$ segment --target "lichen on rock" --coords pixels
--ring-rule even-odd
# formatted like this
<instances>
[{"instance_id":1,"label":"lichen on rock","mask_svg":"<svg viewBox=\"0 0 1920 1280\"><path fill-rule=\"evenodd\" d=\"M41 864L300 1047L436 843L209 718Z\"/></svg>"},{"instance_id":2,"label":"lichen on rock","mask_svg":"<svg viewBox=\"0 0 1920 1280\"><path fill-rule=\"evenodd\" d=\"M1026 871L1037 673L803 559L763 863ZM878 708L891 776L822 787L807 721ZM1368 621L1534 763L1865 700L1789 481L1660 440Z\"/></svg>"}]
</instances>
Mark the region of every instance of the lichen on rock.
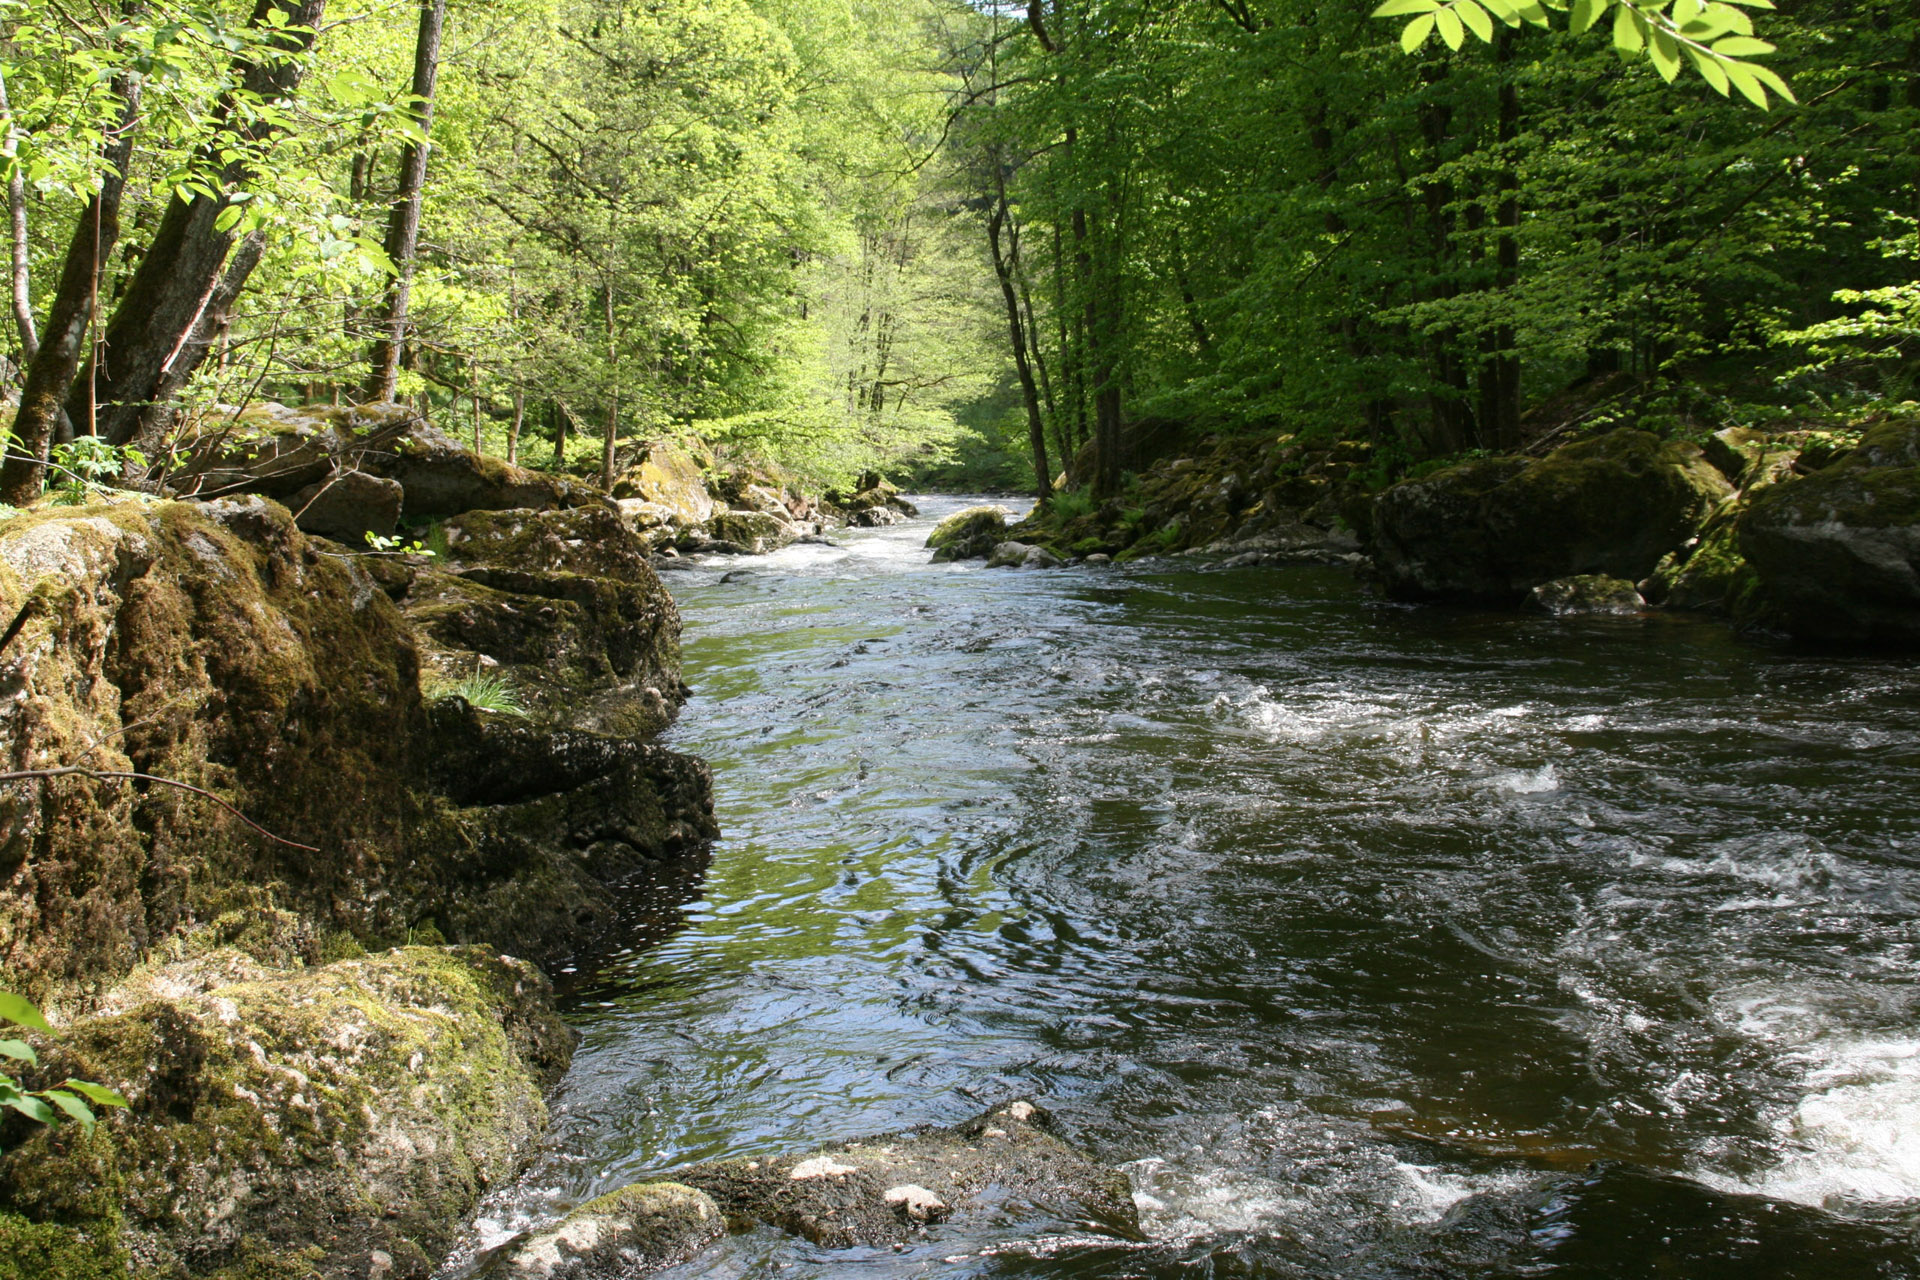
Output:
<instances>
[{"instance_id":1,"label":"lichen on rock","mask_svg":"<svg viewBox=\"0 0 1920 1280\"><path fill-rule=\"evenodd\" d=\"M725 1234L725 1217L707 1194L674 1182L634 1184L584 1203L552 1227L520 1237L503 1247L475 1276L487 1280L628 1280L685 1260Z\"/></svg>"}]
</instances>

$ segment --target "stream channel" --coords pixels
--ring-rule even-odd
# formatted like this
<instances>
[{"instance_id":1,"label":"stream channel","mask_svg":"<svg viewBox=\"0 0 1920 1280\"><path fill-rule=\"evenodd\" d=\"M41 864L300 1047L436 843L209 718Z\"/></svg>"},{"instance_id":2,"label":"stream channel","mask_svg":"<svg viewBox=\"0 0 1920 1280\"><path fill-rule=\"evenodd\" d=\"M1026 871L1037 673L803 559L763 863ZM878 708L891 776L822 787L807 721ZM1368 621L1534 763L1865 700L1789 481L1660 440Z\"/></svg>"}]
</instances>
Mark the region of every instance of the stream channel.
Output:
<instances>
[{"instance_id":1,"label":"stream channel","mask_svg":"<svg viewBox=\"0 0 1920 1280\"><path fill-rule=\"evenodd\" d=\"M544 1156L483 1209L478 1236L494 1240L598 1193L705 1158L785 1152L912 1125L954 1123L1016 1096L1053 1108L1071 1139L1130 1173L1151 1241L1122 1243L1061 1223L980 1238L939 1233L907 1251L826 1252L768 1230L734 1236L668 1277L1920 1277L1920 669L1910 660L1812 653L1743 641L1716 623L1675 616L1581 621L1390 604L1331 568L1211 570L1187 560L1026 572L927 563L926 531L963 500L933 497L912 523L665 575L684 612L690 701L670 742L712 762L724 838L678 913L634 911L619 940L569 979L569 1015L584 1034Z\"/></svg>"}]
</instances>

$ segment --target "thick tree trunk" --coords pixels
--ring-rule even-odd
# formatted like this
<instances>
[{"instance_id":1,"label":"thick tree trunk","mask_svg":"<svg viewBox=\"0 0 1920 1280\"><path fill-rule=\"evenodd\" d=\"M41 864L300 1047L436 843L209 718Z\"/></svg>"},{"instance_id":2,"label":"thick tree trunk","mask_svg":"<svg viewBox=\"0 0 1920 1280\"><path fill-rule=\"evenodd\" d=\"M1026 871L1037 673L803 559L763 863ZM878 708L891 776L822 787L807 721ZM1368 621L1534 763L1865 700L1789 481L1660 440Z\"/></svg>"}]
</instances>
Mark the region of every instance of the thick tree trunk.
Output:
<instances>
[{"instance_id":1,"label":"thick tree trunk","mask_svg":"<svg viewBox=\"0 0 1920 1280\"><path fill-rule=\"evenodd\" d=\"M137 435L143 439L161 436L174 416L173 400L207 358L223 341L229 329L232 308L251 274L264 256L265 234L257 231L248 234L234 251L213 290L209 294L198 320L157 382L151 403L143 409Z\"/></svg>"},{"instance_id":2,"label":"thick tree trunk","mask_svg":"<svg viewBox=\"0 0 1920 1280\"><path fill-rule=\"evenodd\" d=\"M446 0L422 0L412 83L414 116L421 138L409 141L402 151L399 186L390 214L384 248L395 272L379 315L376 339L371 353L366 392L370 400L387 401L394 395L406 332L427 162Z\"/></svg>"},{"instance_id":3,"label":"thick tree trunk","mask_svg":"<svg viewBox=\"0 0 1920 1280\"><path fill-rule=\"evenodd\" d=\"M270 104L284 102L297 88L304 70L299 56L312 46L327 0L256 0L249 26L266 27L270 14L280 14L285 24L273 43L288 56L268 62L243 59L235 65L241 89L223 100L216 112L224 127L207 149L210 160L230 150L243 153L221 165L217 179L223 195L172 199L108 325L97 367L86 372L68 397L68 412L79 424L91 408L90 388L99 407L94 429L110 442L122 445L137 435L145 407L155 402L157 389L188 341L220 282L236 234L215 227L229 203L224 193L241 190L255 174L244 154L273 135L277 126L241 104L251 99Z\"/></svg>"},{"instance_id":4,"label":"thick tree trunk","mask_svg":"<svg viewBox=\"0 0 1920 1280\"><path fill-rule=\"evenodd\" d=\"M1051 471L1048 460L1043 418L1028 349L1021 308L1013 277L1012 265L1003 246L1003 232L1010 214L1003 181L999 181L998 199L988 221L989 244L1007 315L1011 347L1028 419L1030 443L1036 475L1038 502L1043 507L1051 500ZM994 167L998 176L997 159Z\"/></svg>"},{"instance_id":5,"label":"thick tree trunk","mask_svg":"<svg viewBox=\"0 0 1920 1280\"><path fill-rule=\"evenodd\" d=\"M517 464L520 435L524 424L525 406L525 394L523 389L516 387L513 394L513 402L512 417L508 435L506 460L510 464Z\"/></svg>"},{"instance_id":6,"label":"thick tree trunk","mask_svg":"<svg viewBox=\"0 0 1920 1280\"><path fill-rule=\"evenodd\" d=\"M0 500L21 506L40 494L49 449L62 412L61 402L83 359L88 332L98 304L99 271L117 239L122 201L140 95L140 80L125 72L115 84L123 105L121 123L106 143L100 191L87 204L74 231L40 345L27 371L13 427L16 440L0 470ZM82 401L90 415L91 399Z\"/></svg>"},{"instance_id":7,"label":"thick tree trunk","mask_svg":"<svg viewBox=\"0 0 1920 1280\"><path fill-rule=\"evenodd\" d=\"M553 467L554 471L564 471L566 464L566 453L570 413L560 402L556 401L552 403L553 412L555 453Z\"/></svg>"}]
</instances>

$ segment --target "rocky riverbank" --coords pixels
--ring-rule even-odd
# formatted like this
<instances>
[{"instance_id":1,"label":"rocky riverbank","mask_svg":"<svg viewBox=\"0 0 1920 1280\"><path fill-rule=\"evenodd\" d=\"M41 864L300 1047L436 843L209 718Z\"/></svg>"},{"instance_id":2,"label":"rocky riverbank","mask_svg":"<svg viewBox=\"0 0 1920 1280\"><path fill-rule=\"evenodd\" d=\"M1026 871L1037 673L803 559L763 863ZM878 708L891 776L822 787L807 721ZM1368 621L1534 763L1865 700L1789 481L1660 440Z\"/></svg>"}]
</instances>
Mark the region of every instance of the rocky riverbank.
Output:
<instances>
[{"instance_id":1,"label":"rocky riverbank","mask_svg":"<svg viewBox=\"0 0 1920 1280\"><path fill-rule=\"evenodd\" d=\"M1902 647L1920 644L1920 417L1899 411L1846 427L1774 431L1726 428L1695 444L1624 426L1573 441L1540 455L1480 456L1388 484L1364 442L1321 447L1294 437L1229 437L1147 462L1120 497L1098 504L1068 493L1049 511L1012 527L985 509L957 517L930 540L938 556L1026 566L1162 555L1202 556L1232 566L1314 561L1352 566L1394 597L1410 600L1537 607L1548 612L1630 614L1660 608L1714 613L1745 629L1811 640Z\"/></svg>"},{"instance_id":2,"label":"rocky riverbank","mask_svg":"<svg viewBox=\"0 0 1920 1280\"><path fill-rule=\"evenodd\" d=\"M665 545L626 505L576 484L473 455L397 406L350 411L264 411L193 445L173 497L117 493L77 508L42 505L0 520L1 705L7 775L0 789L0 986L37 1000L57 1022L29 1086L76 1076L118 1088L134 1105L88 1133L13 1123L0 1166L0 1276L426 1277L483 1190L515 1174L545 1127L544 1092L565 1069L572 1045L543 974L594 941L632 886L697 863L716 832L707 767L653 742L682 705L678 614L653 565L684 545L710 549L735 509L718 504ZM835 511L887 510L897 497L876 483ZM791 511L776 536L805 536Z\"/></svg>"}]
</instances>

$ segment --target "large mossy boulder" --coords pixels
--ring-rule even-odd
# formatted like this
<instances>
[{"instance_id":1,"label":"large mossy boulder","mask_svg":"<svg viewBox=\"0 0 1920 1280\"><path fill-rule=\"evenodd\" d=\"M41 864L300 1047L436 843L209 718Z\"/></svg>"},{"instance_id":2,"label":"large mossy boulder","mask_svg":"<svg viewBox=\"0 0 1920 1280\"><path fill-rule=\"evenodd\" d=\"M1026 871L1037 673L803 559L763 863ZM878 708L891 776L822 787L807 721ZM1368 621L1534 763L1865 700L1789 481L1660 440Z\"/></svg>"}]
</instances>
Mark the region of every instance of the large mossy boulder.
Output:
<instances>
[{"instance_id":1,"label":"large mossy boulder","mask_svg":"<svg viewBox=\"0 0 1920 1280\"><path fill-rule=\"evenodd\" d=\"M696 857L713 830L706 768L641 740L678 706L677 617L643 559L526 530L520 540L475 518L462 545L472 558L423 571L392 557L351 555L300 534L283 506L251 496L200 504L123 501L89 508L33 510L0 521L0 613L20 624L0 656L0 740L10 772L82 764L102 774L145 774L213 793L257 826L182 788L77 774L0 783L0 981L58 1010L81 1011L169 936L268 892L278 906L367 942L398 941L429 919L455 941L489 943L548 965L564 959L615 918L612 884L652 860ZM555 654L546 642L571 619L579 658L541 676L567 685L587 714L570 718L559 695L537 717L481 712L458 697L423 697L417 629L399 606L425 578L428 601L467 600L477 632L490 609L502 635L468 636L533 665ZM496 573L478 547L517 546L537 564L521 579L468 580L461 571ZM588 509L576 533L618 530L610 513ZM572 571L629 566L628 580ZM461 674L488 651L461 648ZM487 762L522 761L511 776Z\"/></svg>"},{"instance_id":2,"label":"large mossy boulder","mask_svg":"<svg viewBox=\"0 0 1920 1280\"><path fill-rule=\"evenodd\" d=\"M704 524L711 516L715 508L701 464L685 449L669 440L640 444L626 454L627 464L615 479L611 492L615 499L638 501L655 505L673 513L677 523L688 525Z\"/></svg>"},{"instance_id":3,"label":"large mossy boulder","mask_svg":"<svg viewBox=\"0 0 1920 1280\"><path fill-rule=\"evenodd\" d=\"M707 524L711 536L698 549L728 554L753 555L769 554L792 543L801 535L791 524L765 512L746 510L728 510L714 515Z\"/></svg>"},{"instance_id":4,"label":"large mossy boulder","mask_svg":"<svg viewBox=\"0 0 1920 1280\"><path fill-rule=\"evenodd\" d=\"M1390 593L1406 598L1514 602L1542 583L1575 575L1602 575L1636 582L1646 577L1663 557L1695 536L1714 509L1733 492L1730 485L1693 444L1665 441L1645 432L1623 427L1597 438L1562 447L1543 459L1503 457L1471 461L1385 489L1374 501L1372 511L1375 561Z\"/></svg>"},{"instance_id":5,"label":"large mossy boulder","mask_svg":"<svg viewBox=\"0 0 1920 1280\"><path fill-rule=\"evenodd\" d=\"M94 1016L65 1027L38 1072L48 1082L74 1075L118 1088L133 1105L86 1134L76 1127L32 1130L0 1158L0 1275L58 1252L102 1262L96 1274L164 1278L292 1275L338 1280L426 1280L483 1193L517 1173L547 1124L543 1092L557 1081L571 1057L573 1034L554 1013L549 985L533 966L477 948L412 948L305 969L278 970L239 950L219 950L134 973Z\"/></svg>"},{"instance_id":6,"label":"large mossy boulder","mask_svg":"<svg viewBox=\"0 0 1920 1280\"><path fill-rule=\"evenodd\" d=\"M934 551L933 560L937 562L983 559L991 556L995 547L1007 540L1008 521L1012 513L1006 508L995 505L982 505L963 509L941 520L928 537L926 545Z\"/></svg>"},{"instance_id":7,"label":"large mossy boulder","mask_svg":"<svg viewBox=\"0 0 1920 1280\"><path fill-rule=\"evenodd\" d=\"M1869 429L1857 448L1809 476L1770 487L1752 497L1738 526L1738 544L1755 578L1743 619L1806 638L1910 647L1920 643L1920 419L1900 418Z\"/></svg>"},{"instance_id":8,"label":"large mossy boulder","mask_svg":"<svg viewBox=\"0 0 1920 1280\"><path fill-rule=\"evenodd\" d=\"M1059 1137L1049 1114L1028 1102L1014 1102L952 1128L928 1128L838 1144L802 1155L762 1159L736 1159L693 1166L676 1174L674 1180L708 1193L732 1220L770 1224L826 1248L883 1247L919 1236L934 1223L948 1223L955 1232L993 1225L1051 1223L1064 1227L1092 1223L1122 1238L1140 1239L1137 1211L1126 1174L1098 1163Z\"/></svg>"}]
</instances>

